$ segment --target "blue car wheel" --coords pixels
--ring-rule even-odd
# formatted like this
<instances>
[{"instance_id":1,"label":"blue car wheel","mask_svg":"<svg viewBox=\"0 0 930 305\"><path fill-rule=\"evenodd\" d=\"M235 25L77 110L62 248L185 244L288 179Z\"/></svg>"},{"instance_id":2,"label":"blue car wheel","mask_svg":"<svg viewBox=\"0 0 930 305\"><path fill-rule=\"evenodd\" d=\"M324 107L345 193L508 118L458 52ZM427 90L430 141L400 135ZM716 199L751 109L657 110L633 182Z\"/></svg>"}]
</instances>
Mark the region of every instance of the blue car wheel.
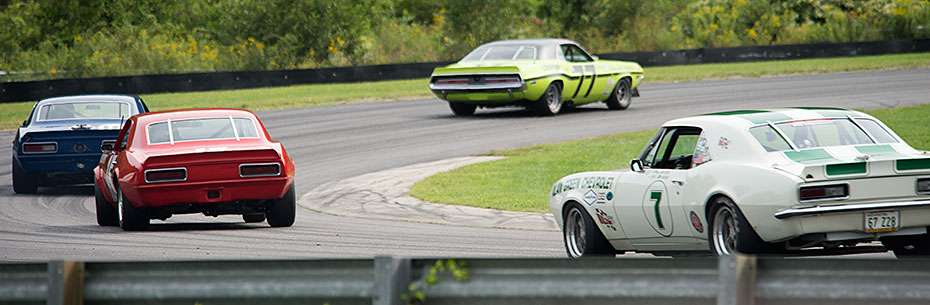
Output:
<instances>
[{"instance_id":1,"label":"blue car wheel","mask_svg":"<svg viewBox=\"0 0 930 305\"><path fill-rule=\"evenodd\" d=\"M37 177L34 175L27 172L13 159L11 163L12 163L12 176L14 192L20 194L35 194L37 191Z\"/></svg>"}]
</instances>

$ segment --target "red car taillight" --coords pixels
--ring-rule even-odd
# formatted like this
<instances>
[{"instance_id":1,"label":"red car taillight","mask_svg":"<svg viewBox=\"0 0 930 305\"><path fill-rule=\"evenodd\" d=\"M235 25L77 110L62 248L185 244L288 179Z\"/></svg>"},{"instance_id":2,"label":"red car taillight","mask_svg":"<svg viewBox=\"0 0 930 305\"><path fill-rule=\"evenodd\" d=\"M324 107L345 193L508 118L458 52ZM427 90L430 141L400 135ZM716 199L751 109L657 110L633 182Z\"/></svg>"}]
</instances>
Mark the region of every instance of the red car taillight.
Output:
<instances>
[{"instance_id":1,"label":"red car taillight","mask_svg":"<svg viewBox=\"0 0 930 305\"><path fill-rule=\"evenodd\" d=\"M57 143L53 142L48 142L44 143L27 143L23 144L23 153L29 154L44 153L53 153L57 152Z\"/></svg>"},{"instance_id":2,"label":"red car taillight","mask_svg":"<svg viewBox=\"0 0 930 305\"><path fill-rule=\"evenodd\" d=\"M147 183L167 182L171 182L184 181L187 179L187 173L185 168L173 168L169 169L161 169L145 170L145 179Z\"/></svg>"},{"instance_id":3,"label":"red car taillight","mask_svg":"<svg viewBox=\"0 0 930 305\"><path fill-rule=\"evenodd\" d=\"M277 163L267 163L263 164L240 164L239 169L240 177L251 177L274 176L278 176L280 173L280 165Z\"/></svg>"},{"instance_id":4,"label":"red car taillight","mask_svg":"<svg viewBox=\"0 0 930 305\"><path fill-rule=\"evenodd\" d=\"M462 84L468 84L468 79L441 79L434 82L438 85L443 85Z\"/></svg>"},{"instance_id":5,"label":"red car taillight","mask_svg":"<svg viewBox=\"0 0 930 305\"><path fill-rule=\"evenodd\" d=\"M848 184L837 184L833 185L809 186L801 187L799 190L799 197L800 201L829 200L834 200L843 199L849 196L849 188Z\"/></svg>"}]
</instances>

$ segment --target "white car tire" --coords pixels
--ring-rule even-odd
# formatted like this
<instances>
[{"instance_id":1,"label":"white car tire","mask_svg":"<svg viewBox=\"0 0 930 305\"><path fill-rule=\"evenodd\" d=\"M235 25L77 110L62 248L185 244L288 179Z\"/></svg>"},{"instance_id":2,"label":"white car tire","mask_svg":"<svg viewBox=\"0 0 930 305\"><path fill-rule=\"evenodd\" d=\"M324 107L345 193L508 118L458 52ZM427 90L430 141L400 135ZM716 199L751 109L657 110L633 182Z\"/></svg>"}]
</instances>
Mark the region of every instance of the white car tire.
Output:
<instances>
[{"instance_id":1,"label":"white car tire","mask_svg":"<svg viewBox=\"0 0 930 305\"><path fill-rule=\"evenodd\" d=\"M729 255L736 253L755 254L770 252L774 252L772 245L765 243L757 234L736 205L732 200L724 196L719 196L713 200L713 208L708 220L709 222L708 239L711 252L716 256Z\"/></svg>"},{"instance_id":2,"label":"white car tire","mask_svg":"<svg viewBox=\"0 0 930 305\"><path fill-rule=\"evenodd\" d=\"M906 236L894 236L886 237L881 239L882 244L889 250L893 252L897 258L902 258L926 256L930 255L930 233L923 233L925 234Z\"/></svg>"},{"instance_id":3,"label":"white car tire","mask_svg":"<svg viewBox=\"0 0 930 305\"><path fill-rule=\"evenodd\" d=\"M597 256L615 255L616 251L602 234L593 220L581 206L575 203L569 203L570 205L566 211L563 223L563 234L565 246L569 257L574 258Z\"/></svg>"}]
</instances>

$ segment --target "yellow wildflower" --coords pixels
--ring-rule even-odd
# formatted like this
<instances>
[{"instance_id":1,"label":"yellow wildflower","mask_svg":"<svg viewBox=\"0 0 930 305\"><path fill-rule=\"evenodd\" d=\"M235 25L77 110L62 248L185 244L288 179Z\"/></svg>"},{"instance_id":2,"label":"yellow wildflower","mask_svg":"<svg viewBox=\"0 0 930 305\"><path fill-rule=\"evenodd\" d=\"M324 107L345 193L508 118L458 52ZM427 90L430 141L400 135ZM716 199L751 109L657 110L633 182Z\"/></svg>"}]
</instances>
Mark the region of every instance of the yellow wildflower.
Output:
<instances>
[{"instance_id":1,"label":"yellow wildflower","mask_svg":"<svg viewBox=\"0 0 930 305\"><path fill-rule=\"evenodd\" d=\"M757 34L755 30L753 29L748 29L747 32L752 38L757 38Z\"/></svg>"},{"instance_id":2,"label":"yellow wildflower","mask_svg":"<svg viewBox=\"0 0 930 305\"><path fill-rule=\"evenodd\" d=\"M720 27L717 24L713 23L711 25L710 23L709 29L712 30L716 30Z\"/></svg>"},{"instance_id":3,"label":"yellow wildflower","mask_svg":"<svg viewBox=\"0 0 930 305\"><path fill-rule=\"evenodd\" d=\"M51 68L49 72L51 75L55 75L57 72L58 71L54 68Z\"/></svg>"},{"instance_id":4,"label":"yellow wildflower","mask_svg":"<svg viewBox=\"0 0 930 305\"><path fill-rule=\"evenodd\" d=\"M316 55L316 53L313 49L312 51L311 49L310 54L312 56Z\"/></svg>"},{"instance_id":5,"label":"yellow wildflower","mask_svg":"<svg viewBox=\"0 0 930 305\"><path fill-rule=\"evenodd\" d=\"M255 40L253 37L249 37L248 40L249 42L253 42L254 44Z\"/></svg>"},{"instance_id":6,"label":"yellow wildflower","mask_svg":"<svg viewBox=\"0 0 930 305\"><path fill-rule=\"evenodd\" d=\"M82 40L82 36L81 35L77 35L74 39L76 41L80 41Z\"/></svg>"}]
</instances>

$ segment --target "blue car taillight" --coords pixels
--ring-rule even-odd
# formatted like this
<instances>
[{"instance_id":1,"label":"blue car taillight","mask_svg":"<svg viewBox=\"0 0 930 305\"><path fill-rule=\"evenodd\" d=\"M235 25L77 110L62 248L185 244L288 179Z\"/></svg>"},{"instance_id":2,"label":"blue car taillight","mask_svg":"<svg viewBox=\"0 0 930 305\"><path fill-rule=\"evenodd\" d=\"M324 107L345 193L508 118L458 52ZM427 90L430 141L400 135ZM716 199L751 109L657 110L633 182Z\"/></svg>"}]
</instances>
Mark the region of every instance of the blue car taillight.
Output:
<instances>
[{"instance_id":1,"label":"blue car taillight","mask_svg":"<svg viewBox=\"0 0 930 305\"><path fill-rule=\"evenodd\" d=\"M56 142L43 142L41 143L24 143L22 146L22 150L24 154L36 154L49 153L53 153L57 152L58 148Z\"/></svg>"}]
</instances>

